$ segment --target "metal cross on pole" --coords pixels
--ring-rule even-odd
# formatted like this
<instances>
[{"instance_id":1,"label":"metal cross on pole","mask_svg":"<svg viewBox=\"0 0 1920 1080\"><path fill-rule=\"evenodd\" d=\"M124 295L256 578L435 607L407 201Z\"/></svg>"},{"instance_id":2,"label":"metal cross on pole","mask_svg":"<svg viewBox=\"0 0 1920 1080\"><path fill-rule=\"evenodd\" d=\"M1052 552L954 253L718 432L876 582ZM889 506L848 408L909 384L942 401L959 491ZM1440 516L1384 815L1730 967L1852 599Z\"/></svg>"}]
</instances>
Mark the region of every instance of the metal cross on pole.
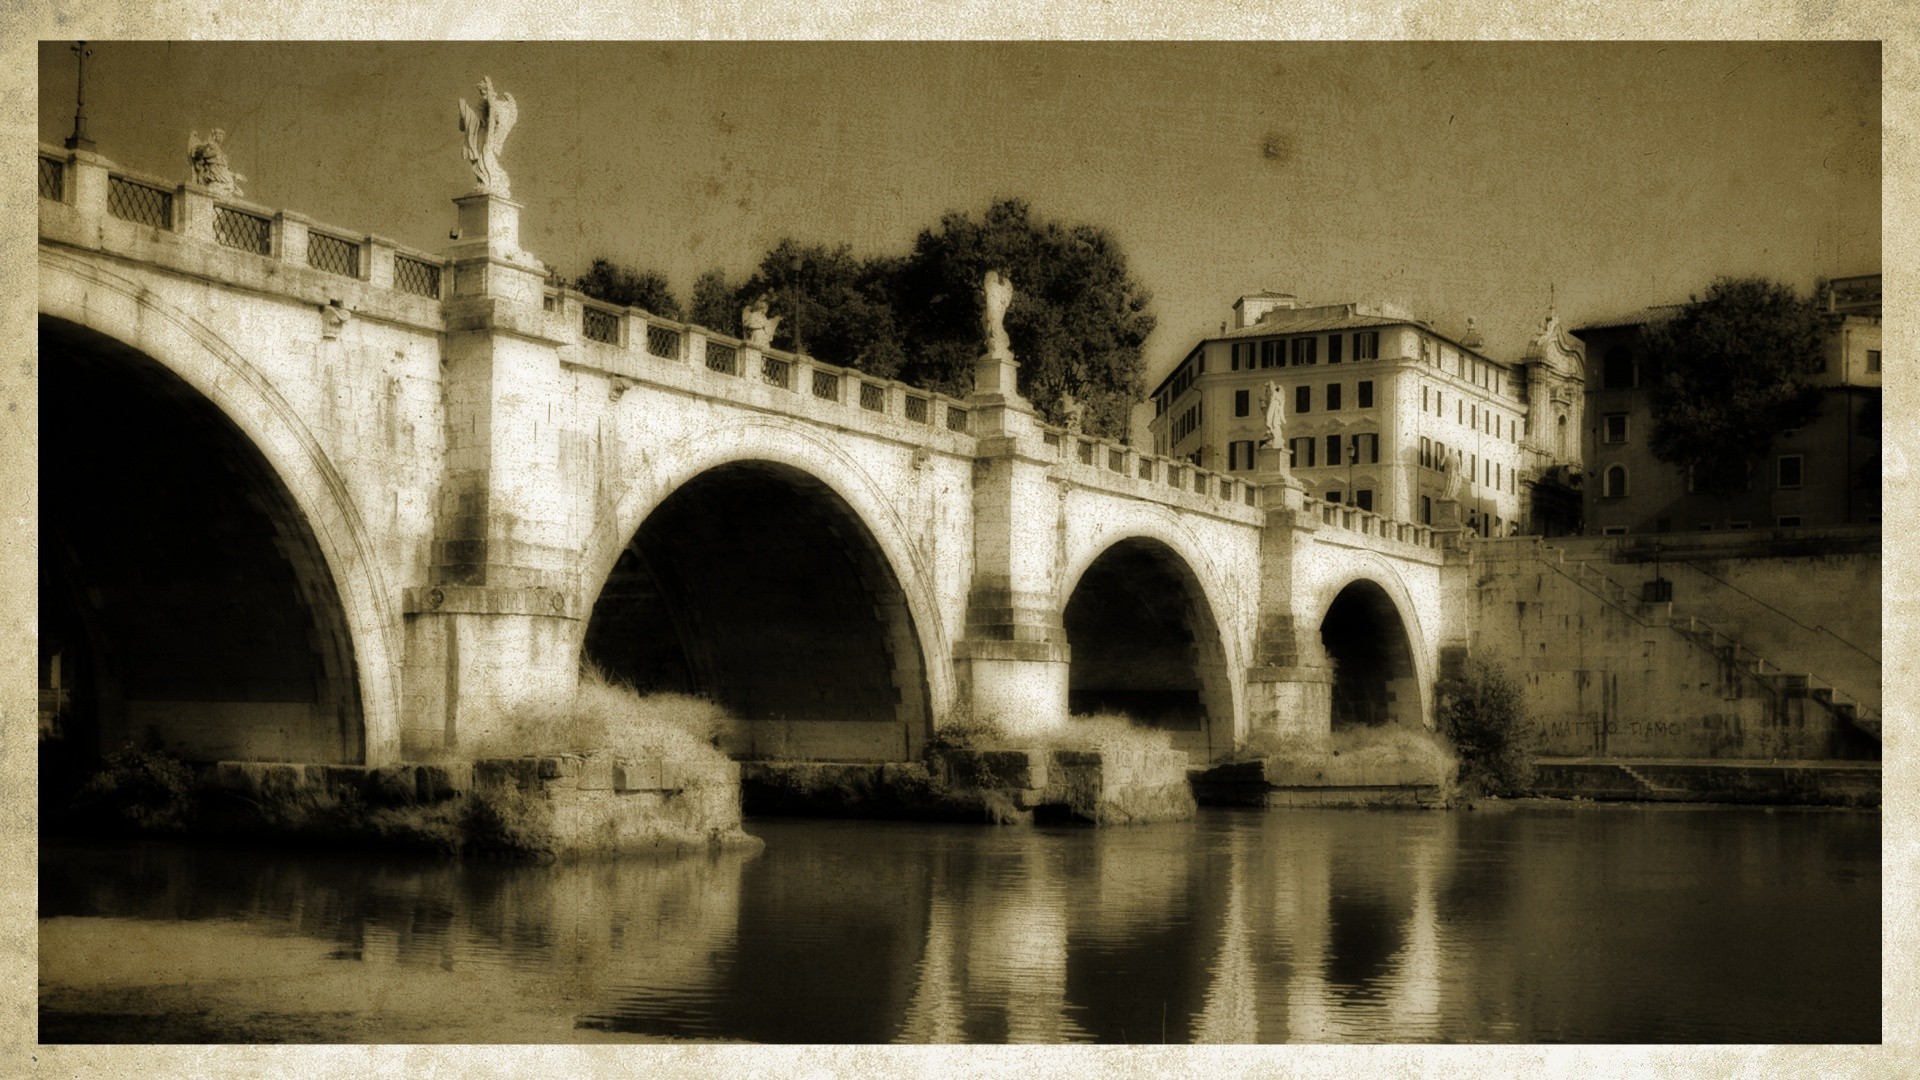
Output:
<instances>
[{"instance_id":1,"label":"metal cross on pole","mask_svg":"<svg viewBox=\"0 0 1920 1080\"><path fill-rule=\"evenodd\" d=\"M93 54L84 41L77 41L71 47L77 58L76 108L73 133L64 142L65 148L90 151L94 149L94 141L87 135L84 108L84 61Z\"/></svg>"}]
</instances>

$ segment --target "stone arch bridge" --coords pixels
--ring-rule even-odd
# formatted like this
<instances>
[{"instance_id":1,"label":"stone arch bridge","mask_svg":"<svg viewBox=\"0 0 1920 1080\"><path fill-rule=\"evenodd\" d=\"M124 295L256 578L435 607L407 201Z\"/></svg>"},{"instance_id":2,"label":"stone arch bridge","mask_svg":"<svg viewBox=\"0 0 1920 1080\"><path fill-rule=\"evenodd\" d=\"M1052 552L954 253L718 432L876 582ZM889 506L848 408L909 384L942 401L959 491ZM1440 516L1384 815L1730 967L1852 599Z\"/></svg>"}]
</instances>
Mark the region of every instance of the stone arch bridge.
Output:
<instances>
[{"instance_id":1,"label":"stone arch bridge","mask_svg":"<svg viewBox=\"0 0 1920 1080\"><path fill-rule=\"evenodd\" d=\"M1066 713L1117 710L1169 729L1194 762L1223 758L1258 729L1323 730L1334 721L1424 723L1441 644L1464 636L1439 600L1446 544L1431 529L1308 500L1278 472L1217 474L1046 425L1014 391L1012 365L983 359L973 395L955 400L557 290L517 244L517 205L483 194L457 199L464 240L439 255L120 169L100 156L43 148L39 172L41 686L103 742L157 740L187 757L385 764L460 746L512 750L524 715L569 692L584 661L642 687L712 695L743 717L741 756L826 760L901 760L916 756L939 725L970 712L1028 731L1067 722Z\"/></svg>"}]
</instances>

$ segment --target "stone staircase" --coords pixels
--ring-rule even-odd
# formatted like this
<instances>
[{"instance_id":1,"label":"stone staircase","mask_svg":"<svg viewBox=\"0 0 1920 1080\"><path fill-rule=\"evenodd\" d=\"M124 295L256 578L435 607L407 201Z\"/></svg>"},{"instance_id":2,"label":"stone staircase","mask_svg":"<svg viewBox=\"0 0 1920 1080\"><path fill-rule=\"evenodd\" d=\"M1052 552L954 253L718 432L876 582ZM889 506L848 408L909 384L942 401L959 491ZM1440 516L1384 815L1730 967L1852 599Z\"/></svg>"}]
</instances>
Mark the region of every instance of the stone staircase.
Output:
<instances>
[{"instance_id":1,"label":"stone staircase","mask_svg":"<svg viewBox=\"0 0 1920 1080\"><path fill-rule=\"evenodd\" d=\"M1566 579L1641 626L1669 630L1714 656L1720 663L1746 677L1779 699L1811 701L1842 724L1870 736L1877 745L1881 739L1880 711L1815 673L1785 667L1759 654L1738 639L1693 615L1676 615L1672 600L1650 601L1636 595L1607 574L1578 559L1569 560L1564 549L1538 542L1531 545L1505 545L1499 557L1525 557Z\"/></svg>"}]
</instances>

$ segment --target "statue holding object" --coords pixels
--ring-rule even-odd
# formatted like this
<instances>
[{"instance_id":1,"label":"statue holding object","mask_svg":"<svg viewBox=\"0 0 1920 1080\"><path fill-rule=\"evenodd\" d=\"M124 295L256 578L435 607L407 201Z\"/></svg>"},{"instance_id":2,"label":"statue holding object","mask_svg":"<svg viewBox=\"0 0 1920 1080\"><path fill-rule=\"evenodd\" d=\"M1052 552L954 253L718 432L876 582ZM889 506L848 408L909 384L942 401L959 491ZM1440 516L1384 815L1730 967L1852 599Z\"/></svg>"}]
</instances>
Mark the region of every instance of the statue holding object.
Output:
<instances>
[{"instance_id":1,"label":"statue holding object","mask_svg":"<svg viewBox=\"0 0 1920 1080\"><path fill-rule=\"evenodd\" d=\"M512 95L496 92L489 77L479 83L480 103L477 109L460 99L460 129L465 137L464 151L478 182L477 193L493 195L503 199L510 198L510 180L499 160L501 149L517 118L517 105Z\"/></svg>"},{"instance_id":2,"label":"statue holding object","mask_svg":"<svg viewBox=\"0 0 1920 1080\"><path fill-rule=\"evenodd\" d=\"M757 349L765 350L771 347L772 339L781 319L768 315L769 303L765 297L760 297L752 304L743 309L740 316L742 332L748 344Z\"/></svg>"}]
</instances>

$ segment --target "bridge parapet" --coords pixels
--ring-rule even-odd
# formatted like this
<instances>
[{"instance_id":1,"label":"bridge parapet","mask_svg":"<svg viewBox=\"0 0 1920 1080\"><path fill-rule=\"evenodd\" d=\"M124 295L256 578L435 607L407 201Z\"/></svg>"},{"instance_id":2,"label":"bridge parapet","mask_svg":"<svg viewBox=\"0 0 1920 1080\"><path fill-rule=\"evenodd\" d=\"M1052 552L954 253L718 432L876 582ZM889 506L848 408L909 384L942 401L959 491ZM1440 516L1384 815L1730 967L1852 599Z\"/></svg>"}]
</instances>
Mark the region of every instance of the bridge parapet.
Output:
<instances>
[{"instance_id":1,"label":"bridge parapet","mask_svg":"<svg viewBox=\"0 0 1920 1080\"><path fill-rule=\"evenodd\" d=\"M1452 546L1449 531L1390 518L1350 505L1329 502L1302 495L1302 512L1312 521L1340 530L1342 534L1336 542L1354 542L1383 552L1402 555L1412 554L1408 549L1423 549L1436 555Z\"/></svg>"},{"instance_id":2,"label":"bridge parapet","mask_svg":"<svg viewBox=\"0 0 1920 1080\"><path fill-rule=\"evenodd\" d=\"M634 384L647 384L726 401L748 408L779 413L963 456L974 452L969 405L957 399L796 353L765 348L691 324L665 319L639 308L609 305L570 289L554 289L545 296L549 335L569 348L564 363L607 376L610 397L617 398Z\"/></svg>"},{"instance_id":3,"label":"bridge parapet","mask_svg":"<svg viewBox=\"0 0 1920 1080\"><path fill-rule=\"evenodd\" d=\"M385 238L319 222L300 214L214 193L203 187L124 169L100 155L41 146L38 158L40 240L96 250L239 288L435 330L442 326L441 300L448 275L446 258L408 248Z\"/></svg>"},{"instance_id":4,"label":"bridge parapet","mask_svg":"<svg viewBox=\"0 0 1920 1080\"><path fill-rule=\"evenodd\" d=\"M1146 453L1114 440L1072 432L1043 423L1038 425L1044 454L1055 462L1058 474L1079 485L1168 504L1184 509L1257 525L1264 521L1258 487L1240 478L1201 468L1184 461Z\"/></svg>"}]
</instances>

